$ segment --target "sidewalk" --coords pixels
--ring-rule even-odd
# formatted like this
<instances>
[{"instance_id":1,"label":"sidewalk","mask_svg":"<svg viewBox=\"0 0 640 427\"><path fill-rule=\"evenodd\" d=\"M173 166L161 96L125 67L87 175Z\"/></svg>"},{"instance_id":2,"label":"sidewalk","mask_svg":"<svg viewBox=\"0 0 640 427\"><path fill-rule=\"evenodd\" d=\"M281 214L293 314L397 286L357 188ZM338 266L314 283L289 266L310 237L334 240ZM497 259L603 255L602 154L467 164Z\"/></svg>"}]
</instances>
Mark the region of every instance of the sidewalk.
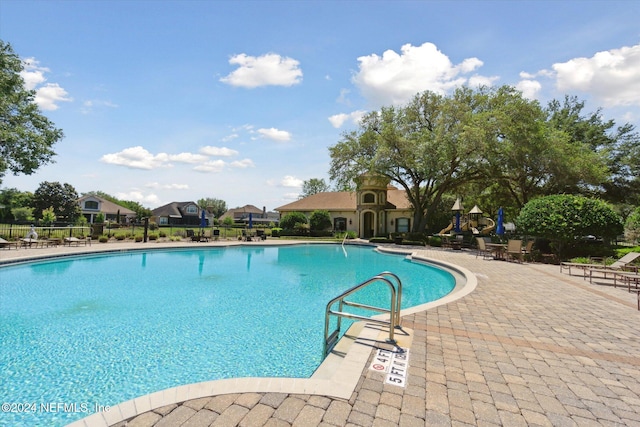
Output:
<instances>
[{"instance_id":1,"label":"sidewalk","mask_svg":"<svg viewBox=\"0 0 640 427\"><path fill-rule=\"evenodd\" d=\"M474 292L457 301L403 317L402 326L413 331L406 388L385 384L382 375L365 367L350 398L346 399L288 392L220 394L158 408L113 425L122 426L347 426L463 426L467 425L542 426L583 426L640 425L640 313L637 309L637 297L625 288L593 283L561 273L558 265L520 264L475 258L475 252L428 249L419 251L422 255L459 265L476 274L478 285Z\"/></svg>"}]
</instances>

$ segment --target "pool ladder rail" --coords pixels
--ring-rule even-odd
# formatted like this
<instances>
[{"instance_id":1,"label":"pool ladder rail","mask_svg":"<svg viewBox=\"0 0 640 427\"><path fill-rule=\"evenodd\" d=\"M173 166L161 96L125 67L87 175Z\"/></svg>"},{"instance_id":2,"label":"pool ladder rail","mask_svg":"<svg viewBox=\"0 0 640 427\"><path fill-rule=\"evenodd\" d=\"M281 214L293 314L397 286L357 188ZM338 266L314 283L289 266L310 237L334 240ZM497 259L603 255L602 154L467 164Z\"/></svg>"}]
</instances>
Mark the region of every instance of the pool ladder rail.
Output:
<instances>
[{"instance_id":1,"label":"pool ladder rail","mask_svg":"<svg viewBox=\"0 0 640 427\"><path fill-rule=\"evenodd\" d=\"M395 345L394 330L400 327L400 316L401 306L402 284L398 276L391 272L385 271L347 290L333 299L326 305L323 357L326 357L339 340L341 327L341 321L343 317L356 320L361 320L389 327L389 335L388 342ZM345 300L349 296L368 286L378 282L382 282L387 284L390 290L391 295L389 309L362 304ZM379 319L364 316L344 311L345 307L354 307L384 313L389 313L389 320ZM329 333L330 316L337 316L337 323L336 328L333 332ZM338 311L335 311L331 308L338 302Z\"/></svg>"}]
</instances>

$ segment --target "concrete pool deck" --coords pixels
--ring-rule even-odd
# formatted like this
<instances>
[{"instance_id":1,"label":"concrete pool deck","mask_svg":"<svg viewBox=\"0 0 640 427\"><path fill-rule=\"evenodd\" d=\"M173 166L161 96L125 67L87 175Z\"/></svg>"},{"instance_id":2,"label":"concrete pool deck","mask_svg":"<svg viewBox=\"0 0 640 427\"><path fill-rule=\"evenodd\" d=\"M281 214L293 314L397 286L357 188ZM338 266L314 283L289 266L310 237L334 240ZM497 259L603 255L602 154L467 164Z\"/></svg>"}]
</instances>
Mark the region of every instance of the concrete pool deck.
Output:
<instances>
[{"instance_id":1,"label":"concrete pool deck","mask_svg":"<svg viewBox=\"0 0 640 427\"><path fill-rule=\"evenodd\" d=\"M150 409L142 399L139 408L125 406L78 421L72 426L251 426L324 425L328 426L521 425L577 426L590 425L640 425L640 313L637 309L637 296L625 287L614 288L608 280L591 284L580 277L560 273L559 266L527 263L519 264L476 258L475 252L423 248L414 250L420 256L457 265L473 273L477 279L477 289L461 298L402 316L402 326L411 331L409 367L406 388L384 384L383 374L369 370L369 361L347 374L355 388L347 395L335 398L332 391L316 394L279 380L268 379L259 387L249 381L245 386L257 390L272 383L275 387L263 392L229 388L182 402L175 389L174 403ZM50 256L101 250L123 250L162 247L217 245L221 243L157 244L95 243L90 247L43 248L0 251L0 263L11 259L45 255ZM349 350L363 351L368 359L374 355L372 348L355 344Z\"/></svg>"}]
</instances>

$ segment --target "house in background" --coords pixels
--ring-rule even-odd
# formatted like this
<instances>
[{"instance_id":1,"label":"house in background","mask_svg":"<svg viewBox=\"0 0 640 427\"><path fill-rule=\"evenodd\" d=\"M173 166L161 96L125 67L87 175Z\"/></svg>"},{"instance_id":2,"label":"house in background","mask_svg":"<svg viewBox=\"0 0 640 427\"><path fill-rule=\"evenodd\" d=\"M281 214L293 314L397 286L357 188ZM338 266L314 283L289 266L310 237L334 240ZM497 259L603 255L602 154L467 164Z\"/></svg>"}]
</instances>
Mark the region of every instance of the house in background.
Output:
<instances>
[{"instance_id":1,"label":"house in background","mask_svg":"<svg viewBox=\"0 0 640 427\"><path fill-rule=\"evenodd\" d=\"M199 226L201 222L201 208L194 202L191 201L187 202L173 202L162 206L152 210L152 221L161 226L170 225L188 225ZM212 222L209 220L210 215L205 211L205 216L208 224Z\"/></svg>"},{"instance_id":2,"label":"house in background","mask_svg":"<svg viewBox=\"0 0 640 427\"><path fill-rule=\"evenodd\" d=\"M280 215L276 212L267 212L264 206L262 210L253 205L246 205L242 207L230 209L217 219L222 223L227 218L232 218L237 223L244 223L248 224L251 216L251 222L258 224L263 224L267 225L271 223L279 223Z\"/></svg>"},{"instance_id":3,"label":"house in background","mask_svg":"<svg viewBox=\"0 0 640 427\"><path fill-rule=\"evenodd\" d=\"M276 209L282 216L292 212L302 212L308 217L316 210L327 210L332 218L334 231L354 231L359 237L367 239L373 237L386 237L393 232L404 233L411 231L413 212L413 208L408 199L405 191L389 185L389 179L385 177L372 175L363 175L356 181L357 189L353 192L324 192L315 194L277 208Z\"/></svg>"},{"instance_id":4,"label":"house in background","mask_svg":"<svg viewBox=\"0 0 640 427\"><path fill-rule=\"evenodd\" d=\"M79 198L78 202L81 210L81 214L87 218L88 223L94 223L96 217L99 213L103 214L105 221L109 221L116 222L118 219L118 214L120 223L126 223L133 222L136 217L136 212L98 196L94 195L86 195Z\"/></svg>"}]
</instances>

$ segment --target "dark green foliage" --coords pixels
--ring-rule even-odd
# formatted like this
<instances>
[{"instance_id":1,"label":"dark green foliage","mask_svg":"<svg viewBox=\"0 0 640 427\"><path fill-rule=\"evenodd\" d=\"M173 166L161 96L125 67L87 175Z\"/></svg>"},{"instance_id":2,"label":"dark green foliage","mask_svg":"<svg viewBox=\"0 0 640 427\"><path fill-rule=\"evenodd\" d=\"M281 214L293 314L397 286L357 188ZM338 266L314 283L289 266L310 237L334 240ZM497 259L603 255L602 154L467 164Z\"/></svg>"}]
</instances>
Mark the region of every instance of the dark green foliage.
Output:
<instances>
[{"instance_id":1,"label":"dark green foliage","mask_svg":"<svg viewBox=\"0 0 640 427\"><path fill-rule=\"evenodd\" d=\"M332 228L332 223L331 216L327 210L315 210L311 215L309 219L309 223L311 231L322 231Z\"/></svg>"},{"instance_id":2,"label":"dark green foliage","mask_svg":"<svg viewBox=\"0 0 640 427\"><path fill-rule=\"evenodd\" d=\"M298 227L298 224L303 224L305 225L309 222L305 214L300 212L292 212L283 216L280 221L280 225L282 229L288 230L292 230Z\"/></svg>"},{"instance_id":3,"label":"dark green foliage","mask_svg":"<svg viewBox=\"0 0 640 427\"><path fill-rule=\"evenodd\" d=\"M584 244L586 236L594 236L608 241L621 234L623 230L622 221L619 215L606 203L600 200L570 195L553 195L538 198L529 202L524 206L516 220L516 224L520 232L549 239L556 254L561 258L566 255L569 248L580 243Z\"/></svg>"},{"instance_id":4,"label":"dark green foliage","mask_svg":"<svg viewBox=\"0 0 640 427\"><path fill-rule=\"evenodd\" d=\"M80 208L78 204L78 194L73 186L67 183L61 184L58 182L49 182L45 181L40 184L33 197L34 216L38 219L42 218L42 212L46 209L52 207L55 215L58 219L73 223L80 214Z\"/></svg>"},{"instance_id":5,"label":"dark green foliage","mask_svg":"<svg viewBox=\"0 0 640 427\"><path fill-rule=\"evenodd\" d=\"M26 89L24 81L20 74L23 70L22 61L9 44L0 40L0 184L4 175L9 171L15 174L33 174L40 166L52 162L52 158L55 154L51 147L64 136L62 130L55 128L53 123L41 114L38 107L35 103L35 91Z\"/></svg>"}]
</instances>

